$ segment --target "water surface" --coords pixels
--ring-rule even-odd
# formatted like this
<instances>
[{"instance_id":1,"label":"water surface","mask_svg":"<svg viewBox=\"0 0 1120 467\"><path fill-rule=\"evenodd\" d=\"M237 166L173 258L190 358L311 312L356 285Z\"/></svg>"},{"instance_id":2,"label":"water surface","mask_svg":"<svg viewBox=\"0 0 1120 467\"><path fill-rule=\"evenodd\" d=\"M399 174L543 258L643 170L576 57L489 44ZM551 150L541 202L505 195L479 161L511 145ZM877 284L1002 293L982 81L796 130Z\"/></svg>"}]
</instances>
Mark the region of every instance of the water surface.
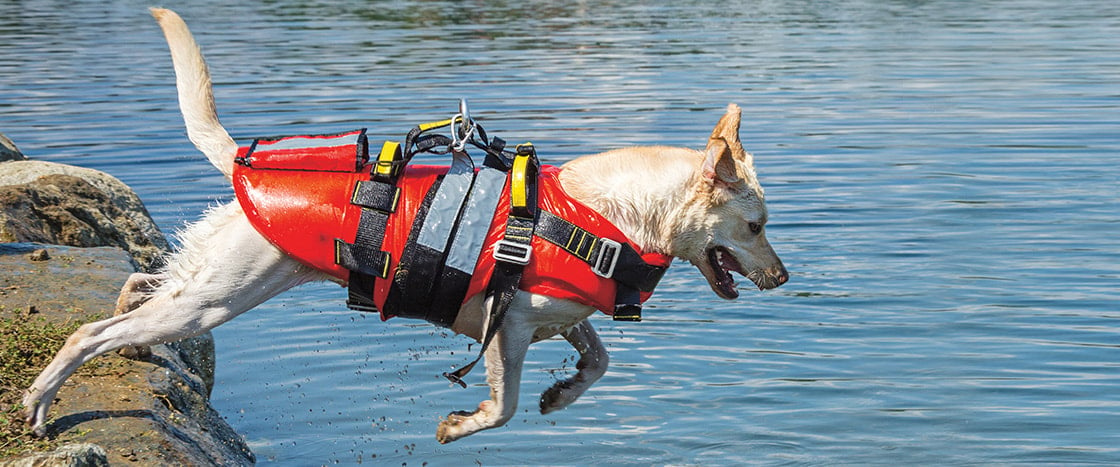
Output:
<instances>
[{"instance_id":1,"label":"water surface","mask_svg":"<svg viewBox=\"0 0 1120 467\"><path fill-rule=\"evenodd\" d=\"M612 354L612 370L568 410L541 417L535 410L539 392L574 370L574 352L562 341L544 342L529 352L519 413L508 425L443 447L434 441L434 427L449 411L471 409L488 394L479 374L464 391L437 376L471 357L467 340L417 321L379 319L347 310L338 286L318 285L294 289L215 331L219 361L214 403L266 463L285 465L358 464L826 464L1120 463L1120 247L1114 236L1120 221L1120 50L1120 6L1110 1L911 1L615 2L255 2L198 1L180 8L210 59L221 117L235 138L369 128L372 137L398 139L415 123L447 117L463 96L489 131L511 141L533 141L549 164L634 143L702 146L729 101L744 106L743 140L756 159L772 219L767 233L793 274L781 289L722 302L687 263L672 267L640 324L616 324L601 316L594 320ZM164 40L141 2L67 1L19 1L0 4L0 129L32 157L106 170L134 187L166 233L232 197L226 182L185 140Z\"/></svg>"}]
</instances>

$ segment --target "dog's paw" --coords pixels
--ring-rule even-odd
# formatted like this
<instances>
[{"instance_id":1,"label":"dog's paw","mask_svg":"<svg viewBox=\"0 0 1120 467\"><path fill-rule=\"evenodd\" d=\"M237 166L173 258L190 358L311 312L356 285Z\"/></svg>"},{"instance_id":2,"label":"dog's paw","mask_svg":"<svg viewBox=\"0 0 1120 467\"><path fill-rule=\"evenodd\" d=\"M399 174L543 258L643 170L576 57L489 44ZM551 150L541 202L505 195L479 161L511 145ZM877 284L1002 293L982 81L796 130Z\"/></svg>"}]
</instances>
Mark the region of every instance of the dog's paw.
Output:
<instances>
[{"instance_id":1,"label":"dog's paw","mask_svg":"<svg viewBox=\"0 0 1120 467\"><path fill-rule=\"evenodd\" d=\"M436 438L439 443L446 444L465 436L470 433L464 433L462 427L466 423L474 413L462 411L457 411L450 414L446 418L442 420L437 428Z\"/></svg>"},{"instance_id":2,"label":"dog's paw","mask_svg":"<svg viewBox=\"0 0 1120 467\"><path fill-rule=\"evenodd\" d=\"M23 407L22 412L25 424L30 428L32 434L36 437L42 438L46 436L45 416L40 414L40 402L36 399L28 397L22 403Z\"/></svg>"},{"instance_id":3,"label":"dog's paw","mask_svg":"<svg viewBox=\"0 0 1120 467\"><path fill-rule=\"evenodd\" d=\"M480 431L502 425L505 421L496 416L495 403L489 399L480 403L478 409L474 412L459 411L453 412L441 421L437 429L436 438L442 444L448 443Z\"/></svg>"},{"instance_id":4,"label":"dog's paw","mask_svg":"<svg viewBox=\"0 0 1120 467\"><path fill-rule=\"evenodd\" d=\"M565 408L577 399L579 394L572 395L574 384L571 380L563 380L557 382L551 387L544 392L541 396L539 405L541 414L547 414Z\"/></svg>"},{"instance_id":5,"label":"dog's paw","mask_svg":"<svg viewBox=\"0 0 1120 467\"><path fill-rule=\"evenodd\" d=\"M31 433L37 438L47 438L47 429L46 424L40 423L36 425L31 425Z\"/></svg>"}]
</instances>

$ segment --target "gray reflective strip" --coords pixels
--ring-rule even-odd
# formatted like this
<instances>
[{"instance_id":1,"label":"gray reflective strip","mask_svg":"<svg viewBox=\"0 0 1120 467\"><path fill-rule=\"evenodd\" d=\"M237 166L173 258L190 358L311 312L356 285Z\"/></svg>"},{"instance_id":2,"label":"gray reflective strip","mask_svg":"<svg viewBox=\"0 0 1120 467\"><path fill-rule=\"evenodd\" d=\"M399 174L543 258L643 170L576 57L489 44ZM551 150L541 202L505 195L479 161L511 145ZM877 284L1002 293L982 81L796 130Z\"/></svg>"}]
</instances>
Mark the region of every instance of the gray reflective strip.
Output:
<instances>
[{"instance_id":1,"label":"gray reflective strip","mask_svg":"<svg viewBox=\"0 0 1120 467\"><path fill-rule=\"evenodd\" d=\"M475 174L473 163L467 153L453 153L453 162L449 171L439 186L430 206L417 240L418 244L440 252L444 252L460 211L470 189Z\"/></svg>"},{"instance_id":2,"label":"gray reflective strip","mask_svg":"<svg viewBox=\"0 0 1120 467\"><path fill-rule=\"evenodd\" d=\"M312 148L335 147L357 144L360 131L356 131L351 133L330 137L291 137L273 141L265 140L258 140L256 151L288 150Z\"/></svg>"},{"instance_id":3,"label":"gray reflective strip","mask_svg":"<svg viewBox=\"0 0 1120 467\"><path fill-rule=\"evenodd\" d=\"M469 196L469 200L447 258L447 265L468 275L472 274L483 247L505 185L506 172L484 166L479 172Z\"/></svg>"}]
</instances>

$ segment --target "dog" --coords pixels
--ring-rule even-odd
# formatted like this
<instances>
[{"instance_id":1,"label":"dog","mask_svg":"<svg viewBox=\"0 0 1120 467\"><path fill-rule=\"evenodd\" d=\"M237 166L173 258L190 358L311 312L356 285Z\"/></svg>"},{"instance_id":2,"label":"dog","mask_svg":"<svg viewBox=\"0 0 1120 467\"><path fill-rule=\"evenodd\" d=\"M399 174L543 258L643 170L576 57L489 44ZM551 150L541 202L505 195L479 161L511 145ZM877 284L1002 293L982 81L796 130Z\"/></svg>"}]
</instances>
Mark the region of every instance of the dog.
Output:
<instances>
[{"instance_id":1,"label":"dog","mask_svg":"<svg viewBox=\"0 0 1120 467\"><path fill-rule=\"evenodd\" d=\"M731 103L713 131L703 151L663 146L625 148L578 158L563 165L558 180L567 194L609 219L643 251L662 253L688 261L699 270L717 296L730 300L740 296L733 273L746 277L760 289L778 288L790 276L764 235L768 217L763 192L753 166L753 157L743 149L739 136L741 108ZM61 385L80 365L99 355L117 349L170 342L204 333L296 285L332 278L293 259L274 246L251 225L241 205L236 201L213 208L181 234L181 248L169 258L167 267L158 274L133 273L122 288L116 316L81 326L31 385L22 400L27 422L36 434L43 435L50 405ZM523 363L529 344L560 334L578 351L577 373L545 390L540 399L540 412L547 413L567 407L605 374L608 364L607 351L587 318L596 311L592 306L522 291L517 294L484 356L491 396L471 412L453 412L438 424L436 440L445 444L480 431L505 425L515 413ZM200 50L183 20L171 10L151 9L167 40L174 65L179 101L189 139L227 179L231 177L237 145L217 119L209 72ZM466 299L451 328L454 332L482 340L490 302L481 293Z\"/></svg>"}]
</instances>

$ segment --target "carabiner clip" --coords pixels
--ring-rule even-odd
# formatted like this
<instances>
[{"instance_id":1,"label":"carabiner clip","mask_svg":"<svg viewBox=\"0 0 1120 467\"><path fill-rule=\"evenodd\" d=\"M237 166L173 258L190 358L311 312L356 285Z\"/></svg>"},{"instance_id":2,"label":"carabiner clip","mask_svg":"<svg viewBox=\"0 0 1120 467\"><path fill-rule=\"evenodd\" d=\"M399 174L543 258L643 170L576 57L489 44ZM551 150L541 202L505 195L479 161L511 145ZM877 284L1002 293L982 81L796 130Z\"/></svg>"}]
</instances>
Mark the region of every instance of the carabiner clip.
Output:
<instances>
[{"instance_id":1,"label":"carabiner clip","mask_svg":"<svg viewBox=\"0 0 1120 467\"><path fill-rule=\"evenodd\" d=\"M473 121L470 117L469 110L465 99L460 99L459 109L459 113L452 117L452 140L451 149L456 152L464 152L467 143L474 137L476 127Z\"/></svg>"}]
</instances>

